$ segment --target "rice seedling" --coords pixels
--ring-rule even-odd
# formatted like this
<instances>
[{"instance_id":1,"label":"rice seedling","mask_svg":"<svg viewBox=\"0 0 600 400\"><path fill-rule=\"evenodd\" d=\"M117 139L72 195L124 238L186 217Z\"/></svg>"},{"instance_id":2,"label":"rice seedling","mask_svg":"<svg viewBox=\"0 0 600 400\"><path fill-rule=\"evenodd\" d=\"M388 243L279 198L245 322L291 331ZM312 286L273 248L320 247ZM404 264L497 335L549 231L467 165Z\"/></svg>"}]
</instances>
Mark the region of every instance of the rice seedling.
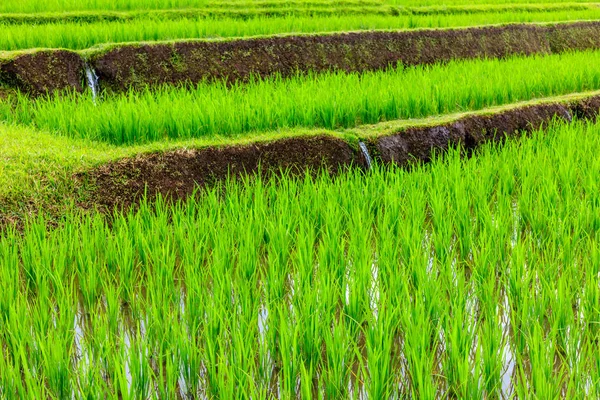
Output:
<instances>
[{"instance_id":1,"label":"rice seedling","mask_svg":"<svg viewBox=\"0 0 600 400\"><path fill-rule=\"evenodd\" d=\"M501 147L490 143L466 160L458 149L426 166L416 165L411 171L376 166L367 173L354 170L333 178L325 174L264 180L255 177L210 188L181 203L142 203L139 209L113 215L110 221L99 215L68 214L56 228L49 228L43 215L28 221L22 233L8 228L0 235L0 390L3 397L178 398L336 398L421 398L594 397L599 393L600 281L597 245L600 219L597 185L600 124L576 122L552 127Z\"/></svg>"},{"instance_id":2,"label":"rice seedling","mask_svg":"<svg viewBox=\"0 0 600 400\"><path fill-rule=\"evenodd\" d=\"M521 0L476 0L467 2L463 0L385 0L385 3L406 6L447 6L464 5L468 4L473 5L516 5L523 4ZM551 4L573 4L582 3L585 1L574 0L576 1L566 0L554 0L550 1L546 0L535 0L527 2L530 4L538 4L542 5Z\"/></svg>"},{"instance_id":3,"label":"rice seedling","mask_svg":"<svg viewBox=\"0 0 600 400\"><path fill-rule=\"evenodd\" d=\"M99 44L125 42L188 39L241 37L287 33L308 33L356 30L438 28L461 27L508 23L555 22L599 19L600 11L596 8L578 10L492 12L486 11L463 14L373 15L364 15L368 10L354 9L336 11L335 15L321 16L317 15L303 16L301 10L290 11L288 16L259 16L247 19L231 18L184 18L177 20L167 20L156 18L135 19L130 21L101 21L93 23L60 21L55 23L22 25L8 24L0 25L0 49L5 51L38 48L54 48L85 49Z\"/></svg>"},{"instance_id":4,"label":"rice seedling","mask_svg":"<svg viewBox=\"0 0 600 400\"><path fill-rule=\"evenodd\" d=\"M229 0L221 2L210 0L84 0L80 1L74 0L50 0L42 3L34 0L21 1L17 0L7 0L0 5L0 12L11 13L60 12L83 10L132 10L198 8L221 6L239 6L240 8L262 6L266 3L276 7L285 6L287 2L280 0ZM293 4L319 4L323 5L341 3L386 4L404 6L434 6L496 4L521 4L522 0L477 0L471 1L459 0L340 0L295 0ZM590 3L586 0L533 0L528 3L553 4L565 3L569 4L578 3Z\"/></svg>"},{"instance_id":5,"label":"rice seedling","mask_svg":"<svg viewBox=\"0 0 600 400\"><path fill-rule=\"evenodd\" d=\"M153 90L132 91L121 95L107 95L96 105L91 94L34 100L20 94L0 103L0 118L6 121L25 124L72 137L105 141L114 144L129 144L174 139L185 139L201 137L233 137L249 133L293 127L323 127L333 129L346 128L394 119L416 118L466 110L473 110L535 98L600 88L600 72L587 66L592 62L600 61L600 51L500 60L477 60L452 62L446 65L423 66L357 74L339 72L319 75L311 74L284 79L278 77L234 85L202 83L195 87L178 88L164 87Z\"/></svg>"}]
</instances>

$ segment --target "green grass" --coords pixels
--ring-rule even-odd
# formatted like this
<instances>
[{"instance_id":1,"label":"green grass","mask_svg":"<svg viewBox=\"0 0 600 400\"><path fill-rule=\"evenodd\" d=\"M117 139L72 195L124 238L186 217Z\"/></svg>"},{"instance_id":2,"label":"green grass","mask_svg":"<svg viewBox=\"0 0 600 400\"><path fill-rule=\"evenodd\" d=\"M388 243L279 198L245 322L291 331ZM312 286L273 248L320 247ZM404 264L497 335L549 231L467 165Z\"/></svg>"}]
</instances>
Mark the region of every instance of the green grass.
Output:
<instances>
[{"instance_id":1,"label":"green grass","mask_svg":"<svg viewBox=\"0 0 600 400\"><path fill-rule=\"evenodd\" d=\"M94 199L89 197L91 187L84 181L76 182L73 178L74 174L83 173L106 163L120 159L148 153L190 148L198 149L210 146L239 145L301 136L330 135L341 137L339 133L320 129L312 130L300 129L271 132L260 135L251 135L237 140L201 139L178 141L164 141L136 146L117 146L90 140L70 138L21 126L0 123L0 231L8 224L19 223L43 209L48 215L61 216L69 209L92 204ZM347 136L355 137L355 133Z\"/></svg>"},{"instance_id":2,"label":"green grass","mask_svg":"<svg viewBox=\"0 0 600 400\"><path fill-rule=\"evenodd\" d=\"M465 5L473 6L502 5L538 4L543 5L586 3L595 3L585 0L577 0L573 1L569 0L531 0L527 1L519 0L384 0L386 4L405 6L414 6L425 7L430 6L434 7L445 6L467 6Z\"/></svg>"},{"instance_id":3,"label":"green grass","mask_svg":"<svg viewBox=\"0 0 600 400\"><path fill-rule=\"evenodd\" d=\"M469 14L429 15L356 15L312 17L293 16L252 18L247 20L202 18L194 19L167 20L151 18L128 21L106 21L93 23L77 22L30 25L0 25L0 49L7 51L35 48L58 48L83 49L104 43L185 39L241 37L285 33L307 33L357 30L392 29L445 28L508 23L559 22L600 19L600 7L582 10L569 10L530 12L486 12Z\"/></svg>"},{"instance_id":4,"label":"green grass","mask_svg":"<svg viewBox=\"0 0 600 400\"><path fill-rule=\"evenodd\" d=\"M204 0L75 0L52 0L41 2L34 0L19 1L13 0L7 0L0 5L0 12L7 13L30 13L53 12L88 11L127 11L150 10L161 10L191 8L210 9L243 9L268 8L273 9L293 7L305 7L322 8L343 6L363 6L384 5L384 1L376 0L298 0L294 1L278 0L230 0L226 1Z\"/></svg>"},{"instance_id":5,"label":"green grass","mask_svg":"<svg viewBox=\"0 0 600 400\"><path fill-rule=\"evenodd\" d=\"M296 5L321 5L345 3L358 3L362 1L314 0L300 0L292 2L281 0L235 0L225 1L203 0L48 0L43 2L36 0L5 0L0 5L0 13L22 13L55 12L90 10L126 10L171 9L213 7L217 6L246 8L261 7L268 5L273 8L284 7L289 3ZM476 5L485 5L524 4L524 0L394 0L368 0L361 3L374 4L386 4L404 6L450 6L459 5L463 6ZM589 3L588 0L531 0L525 3L550 4L562 4Z\"/></svg>"},{"instance_id":6,"label":"green grass","mask_svg":"<svg viewBox=\"0 0 600 400\"><path fill-rule=\"evenodd\" d=\"M223 84L201 84L194 88L167 88L137 91L122 95L106 96L96 105L90 95L73 95L45 100L31 100L27 95L0 102L0 118L72 137L103 141L115 144L128 144L177 139L233 137L295 127L318 127L338 129L396 119L419 118L452 112L471 110L543 97L600 89L600 71L588 66L600 62L600 51L502 60L479 60L452 62L446 65L426 66L360 74L335 73L301 76L290 79L276 78L228 87Z\"/></svg>"},{"instance_id":7,"label":"green grass","mask_svg":"<svg viewBox=\"0 0 600 400\"><path fill-rule=\"evenodd\" d=\"M87 23L117 21L124 22L142 19L175 20L181 19L220 18L248 19L262 17L303 16L335 16L355 14L368 15L444 15L455 14L506 13L575 11L592 10L598 8L599 3L505 4L491 4L443 6L388 6L376 0L371 1L359 0L344 0L342 1L317 1L255 2L249 3L227 2L211 3L201 8L167 9L138 9L126 11L117 10L50 11L31 13L22 13L16 12L0 13L0 24L31 24L35 25L53 23Z\"/></svg>"},{"instance_id":8,"label":"green grass","mask_svg":"<svg viewBox=\"0 0 600 400\"><path fill-rule=\"evenodd\" d=\"M34 216L43 209L47 216L59 217L79 206L86 208L94 203L94 197L90 196L92 188L86 180L75 181L72 176L92 170L106 163L150 153L230 145L246 145L294 137L331 136L356 144L357 140L367 141L376 137L395 134L410 127L430 126L447 124L468 116L485 115L537 104L566 103L597 96L600 92L596 91L542 99L483 109L479 111L441 115L422 119L397 120L371 125L360 126L339 132L323 129L285 129L245 135L235 139L225 137L219 138L198 138L187 140L167 140L132 146L113 145L101 142L67 137L16 125L0 124L0 231L8 224L21 224L26 218Z\"/></svg>"},{"instance_id":9,"label":"green grass","mask_svg":"<svg viewBox=\"0 0 600 400\"><path fill-rule=\"evenodd\" d=\"M505 395L540 398L597 398L600 394L600 303L598 233L600 229L600 194L596 177L600 174L600 125L562 125L501 148L485 147L474 158L462 159L456 151L426 167L416 167L411 171L376 168L368 174L357 171L341 176L265 182L253 180L207 191L179 206L143 205L138 212L116 216L110 224L101 217L67 216L57 229L48 230L43 216L32 219L22 233L7 231L0 239L0 385L3 397L66 398L147 398L151 397L280 398L356 398L361 392L369 398L499 398Z\"/></svg>"}]
</instances>

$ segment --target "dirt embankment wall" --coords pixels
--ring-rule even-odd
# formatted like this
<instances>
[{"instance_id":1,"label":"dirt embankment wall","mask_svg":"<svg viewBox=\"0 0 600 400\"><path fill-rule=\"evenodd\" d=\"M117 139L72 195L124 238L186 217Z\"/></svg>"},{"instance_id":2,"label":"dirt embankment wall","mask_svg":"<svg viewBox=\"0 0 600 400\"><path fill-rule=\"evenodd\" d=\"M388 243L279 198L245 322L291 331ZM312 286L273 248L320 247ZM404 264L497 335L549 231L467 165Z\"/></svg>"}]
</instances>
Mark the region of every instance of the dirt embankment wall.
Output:
<instances>
[{"instance_id":1,"label":"dirt embankment wall","mask_svg":"<svg viewBox=\"0 0 600 400\"><path fill-rule=\"evenodd\" d=\"M17 90L35 96L39 96L58 91L73 91L82 92L85 87L84 75L85 61L78 53L64 50L40 50L17 54L13 54L5 58L0 57L0 88Z\"/></svg>"},{"instance_id":2,"label":"dirt embankment wall","mask_svg":"<svg viewBox=\"0 0 600 400\"><path fill-rule=\"evenodd\" d=\"M117 91L148 85L195 83L205 80L223 80L227 82L247 81L251 76L268 77L277 74L285 77L309 71L318 72L335 71L358 72L380 70L395 66L399 63L407 66L445 62L455 59L494 58L503 58L514 55L548 54L574 50L600 49L600 22L558 25L518 25L448 30L427 30L392 32L361 32L334 34L272 37L223 41L200 41L120 46L93 54L90 61L96 70L104 88Z\"/></svg>"},{"instance_id":3,"label":"dirt embankment wall","mask_svg":"<svg viewBox=\"0 0 600 400\"><path fill-rule=\"evenodd\" d=\"M93 197L99 205L109 210L115 207L127 207L136 203L146 194L150 200L160 194L172 199L184 198L192 193L195 188L213 184L230 176L237 177L246 174L272 175L284 170L299 173L318 170L324 168L332 174L336 174L351 167L368 168L366 157L355 144L350 144L342 139L323 135L312 137L298 137L278 140L273 142L146 154L118 161L81 175L77 179L87 179L95 189ZM492 114L475 114L437 125L403 128L391 134L365 140L371 156L376 162L407 167L416 162L429 162L434 152L444 152L451 146L461 146L468 151L488 141L500 141L515 135L539 129L556 120L570 121L575 117L579 119L595 120L600 112L600 95L567 102L530 105L505 110Z\"/></svg>"},{"instance_id":4,"label":"dirt embankment wall","mask_svg":"<svg viewBox=\"0 0 600 400\"><path fill-rule=\"evenodd\" d=\"M547 54L594 49L600 49L600 22L581 22L568 24L546 25L525 24L461 29L399 31L374 31L315 35L281 36L212 41L203 40L162 43L137 43L118 45L92 51L86 51L87 63L95 69L102 88L110 92L121 92L133 88L167 84L176 85L206 81L245 82L253 76L264 78L278 74L286 78L297 73L335 71L360 72L386 69L401 63L407 66L448 62L453 59L500 58L516 55ZM44 50L0 57L0 85L16 88L35 95L58 90L81 90L85 79L83 56L75 52L60 50Z\"/></svg>"}]
</instances>

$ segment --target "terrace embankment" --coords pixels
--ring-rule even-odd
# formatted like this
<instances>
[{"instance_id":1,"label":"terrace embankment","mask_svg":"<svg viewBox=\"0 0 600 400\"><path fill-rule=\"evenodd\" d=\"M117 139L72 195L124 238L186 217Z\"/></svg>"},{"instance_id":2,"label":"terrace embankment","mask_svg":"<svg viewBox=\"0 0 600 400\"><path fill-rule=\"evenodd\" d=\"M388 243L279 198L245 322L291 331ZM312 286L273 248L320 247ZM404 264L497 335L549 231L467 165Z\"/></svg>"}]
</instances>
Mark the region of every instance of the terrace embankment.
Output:
<instances>
[{"instance_id":1,"label":"terrace embankment","mask_svg":"<svg viewBox=\"0 0 600 400\"><path fill-rule=\"evenodd\" d=\"M245 174L259 173L265 175L284 170L293 173L301 173L307 170L320 170L324 168L332 174L336 174L341 170L351 165L366 166L366 161L359 152L342 139L324 135L310 137L287 138L275 141L245 145L190 149L142 155L105 165L90 173L80 175L78 179L89 179L95 190L94 196L98 204L110 210L116 207L126 207L140 200L145 193L151 199L160 193L168 198L183 198L189 196L197 186L209 185L229 177L239 177Z\"/></svg>"},{"instance_id":2,"label":"terrace embankment","mask_svg":"<svg viewBox=\"0 0 600 400\"><path fill-rule=\"evenodd\" d=\"M104 89L119 92L130 88L166 84L196 83L206 80L223 80L229 82L247 81L252 77L268 77L278 74L285 78L303 72L320 72L335 71L358 72L380 70L395 66L399 63L407 66L445 62L455 59L494 58L504 58L513 55L525 55L558 53L570 50L600 49L600 22L581 23L553 25L515 25L461 29L424 30L391 32L387 31L358 32L317 35L265 37L239 40L195 41L149 44L133 44L117 46L96 52L90 56L90 63L94 66Z\"/></svg>"},{"instance_id":3,"label":"terrace embankment","mask_svg":"<svg viewBox=\"0 0 600 400\"><path fill-rule=\"evenodd\" d=\"M247 174L273 175L285 170L297 173L325 167L332 175L352 166L367 168L367 159L356 146L343 139L325 135L308 137L297 137L256 144L216 147L144 154L110 163L91 171L78 175L77 179L88 181L94 189L93 197L97 204L106 209L127 207L139 201L146 194L150 200L159 194L171 199L184 198L192 193L197 186L211 185L230 176L237 177ZM485 111L450 118L445 122L419 126L406 126L397 129L391 128L377 135L369 134L369 128L364 129L363 140L367 143L374 161L406 167L415 162L429 162L433 153L442 152L453 146L461 146L467 150L471 150L488 141L499 141L511 136L540 129L556 120L570 121L574 118L595 120L600 110L600 94L581 98L535 104L526 104L498 110L492 113ZM353 130L354 134L360 135L360 130Z\"/></svg>"},{"instance_id":4,"label":"terrace embankment","mask_svg":"<svg viewBox=\"0 0 600 400\"><path fill-rule=\"evenodd\" d=\"M570 121L572 117L568 106L560 104L543 104L504 111L496 114L469 116L449 123L435 126L412 127L392 135L372 139L369 143L370 150L384 163L393 163L404 166L409 164L412 160L429 161L435 151L445 150L453 146L461 145L469 151L486 142L503 140L520 132L540 129L554 118Z\"/></svg>"},{"instance_id":5,"label":"terrace embankment","mask_svg":"<svg viewBox=\"0 0 600 400\"><path fill-rule=\"evenodd\" d=\"M484 112L466 116L446 122L430 125L407 127L377 136L373 136L365 140L370 151L376 160L386 164L392 163L401 166L409 166L413 161L424 162L430 161L434 153L444 152L451 147L459 145L469 152L484 143L501 141L521 133L542 129L555 119L570 122L575 118L579 120L588 120L595 121L600 110L600 96L595 95L578 99L552 103L529 105L507 109L494 113L488 113Z\"/></svg>"},{"instance_id":6,"label":"terrace embankment","mask_svg":"<svg viewBox=\"0 0 600 400\"><path fill-rule=\"evenodd\" d=\"M406 66L447 62L454 59L503 58L515 55L547 54L594 49L600 49L600 21L549 25L525 24L473 28L402 31L377 31L308 35L275 36L225 40L202 40L111 45L78 53L61 50L48 50L14 54L6 52L0 59L0 83L5 86L18 88L36 94L65 89L82 90L84 59L96 70L102 88L110 92L119 92L140 87L169 84L175 85L205 81L245 82L254 77L267 77L275 75L286 77L300 73L336 71L359 72L379 70L393 67L400 63Z\"/></svg>"},{"instance_id":7,"label":"terrace embankment","mask_svg":"<svg viewBox=\"0 0 600 400\"><path fill-rule=\"evenodd\" d=\"M12 54L9 58L0 59L0 84L8 88L16 89L34 96L43 95L58 90L74 90L78 92L83 92L84 60L80 55L74 52L63 50L41 50Z\"/></svg>"}]
</instances>

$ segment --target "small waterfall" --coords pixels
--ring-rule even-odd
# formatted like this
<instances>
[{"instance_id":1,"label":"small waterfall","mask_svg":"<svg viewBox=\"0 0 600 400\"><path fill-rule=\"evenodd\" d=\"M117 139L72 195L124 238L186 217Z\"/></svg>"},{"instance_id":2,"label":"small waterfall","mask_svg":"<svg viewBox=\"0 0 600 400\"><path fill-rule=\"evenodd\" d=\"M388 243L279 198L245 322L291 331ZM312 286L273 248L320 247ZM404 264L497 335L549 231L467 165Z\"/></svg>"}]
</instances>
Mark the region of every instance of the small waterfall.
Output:
<instances>
[{"instance_id":1,"label":"small waterfall","mask_svg":"<svg viewBox=\"0 0 600 400\"><path fill-rule=\"evenodd\" d=\"M92 96L94 104L96 104L96 100L99 92L99 80L97 75L94 70L90 65L86 63L85 66L85 70L86 78L88 85L88 86L92 91Z\"/></svg>"},{"instance_id":2,"label":"small waterfall","mask_svg":"<svg viewBox=\"0 0 600 400\"><path fill-rule=\"evenodd\" d=\"M565 109L565 115L566 119L569 123L573 122L573 117L571 113L568 109Z\"/></svg>"},{"instance_id":3,"label":"small waterfall","mask_svg":"<svg viewBox=\"0 0 600 400\"><path fill-rule=\"evenodd\" d=\"M365 143L363 142L359 142L359 146L366 160L368 169L370 169L372 165L372 160L369 153L368 149Z\"/></svg>"}]
</instances>

